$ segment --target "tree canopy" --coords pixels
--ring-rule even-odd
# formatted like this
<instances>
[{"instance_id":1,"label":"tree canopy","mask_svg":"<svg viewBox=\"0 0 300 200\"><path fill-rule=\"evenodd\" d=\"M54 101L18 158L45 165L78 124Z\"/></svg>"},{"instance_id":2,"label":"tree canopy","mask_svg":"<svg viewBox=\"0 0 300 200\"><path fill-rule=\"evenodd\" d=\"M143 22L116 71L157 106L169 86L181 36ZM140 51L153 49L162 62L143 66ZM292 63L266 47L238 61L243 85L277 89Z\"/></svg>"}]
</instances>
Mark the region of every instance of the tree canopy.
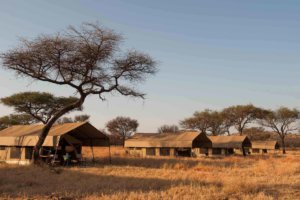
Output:
<instances>
[{"instance_id":1,"label":"tree canopy","mask_svg":"<svg viewBox=\"0 0 300 200\"><path fill-rule=\"evenodd\" d=\"M223 112L226 113L226 114L232 123L241 135L243 134L243 130L247 127L247 125L253 122L257 119L262 117L262 109L259 108L252 105L253 104L250 104L246 105L238 105L229 107L224 109Z\"/></svg>"},{"instance_id":2,"label":"tree canopy","mask_svg":"<svg viewBox=\"0 0 300 200\"><path fill-rule=\"evenodd\" d=\"M264 117L260 120L261 124L266 127L271 129L277 133L281 139L283 152L284 153L286 152L285 147L285 139L286 135L293 132L293 131L297 131L299 127L300 112L296 109L290 109L286 107L282 107L274 111L270 110L266 110L264 113Z\"/></svg>"},{"instance_id":3,"label":"tree canopy","mask_svg":"<svg viewBox=\"0 0 300 200\"><path fill-rule=\"evenodd\" d=\"M107 122L106 126L109 132L114 135L118 135L122 138L123 142L123 146L124 145L125 139L129 137L136 131L139 124L137 120L126 117L125 117L120 116L113 119L108 122Z\"/></svg>"},{"instance_id":4,"label":"tree canopy","mask_svg":"<svg viewBox=\"0 0 300 200\"><path fill-rule=\"evenodd\" d=\"M24 92L18 93L1 99L1 103L5 105L13 108L17 113L26 114L30 115L37 120L45 124L60 110L66 106L76 102L79 99L75 97L55 97L53 94L44 92ZM80 111L80 108L76 109Z\"/></svg>"},{"instance_id":5,"label":"tree canopy","mask_svg":"<svg viewBox=\"0 0 300 200\"><path fill-rule=\"evenodd\" d=\"M188 129L197 130L207 134L214 135L220 135L226 133L224 132L229 132L229 128L232 124L228 122L227 115L225 115L221 112L209 110L210 109L205 109L204 111L196 112L195 112L193 116L185 119L180 122L180 123L183 128Z\"/></svg>"},{"instance_id":6,"label":"tree canopy","mask_svg":"<svg viewBox=\"0 0 300 200\"><path fill-rule=\"evenodd\" d=\"M192 117L187 118L181 121L180 124L184 129L187 129L198 130L204 133L208 133L207 132L210 126L209 122L210 114L211 111L208 109L205 110L201 112L195 112Z\"/></svg>"},{"instance_id":7,"label":"tree canopy","mask_svg":"<svg viewBox=\"0 0 300 200\"><path fill-rule=\"evenodd\" d=\"M13 125L23 125L32 124L37 122L37 120L30 115L26 114L11 114L6 116L0 117L0 130L1 130Z\"/></svg>"}]
</instances>

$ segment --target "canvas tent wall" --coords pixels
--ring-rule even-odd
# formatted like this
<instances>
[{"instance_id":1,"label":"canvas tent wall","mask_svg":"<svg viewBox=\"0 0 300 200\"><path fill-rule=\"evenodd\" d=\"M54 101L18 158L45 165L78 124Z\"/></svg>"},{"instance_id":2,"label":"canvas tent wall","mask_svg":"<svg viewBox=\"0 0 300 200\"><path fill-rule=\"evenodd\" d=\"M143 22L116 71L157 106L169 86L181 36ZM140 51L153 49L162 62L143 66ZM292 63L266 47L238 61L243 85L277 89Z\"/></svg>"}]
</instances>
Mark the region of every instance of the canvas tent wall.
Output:
<instances>
[{"instance_id":1,"label":"canvas tent wall","mask_svg":"<svg viewBox=\"0 0 300 200\"><path fill-rule=\"evenodd\" d=\"M205 149L210 148L212 144L205 134L200 134L199 132L187 131L184 132L176 133L165 133L161 134L153 133L138 133L133 136L125 141L125 146L130 154L134 155L145 156L196 156L201 154L201 152L206 152L199 149Z\"/></svg>"},{"instance_id":2,"label":"canvas tent wall","mask_svg":"<svg viewBox=\"0 0 300 200\"><path fill-rule=\"evenodd\" d=\"M20 125L12 126L1 131L0 132L0 159L9 163L14 163L27 164L30 160L27 152L32 151L33 148L38 140L40 133L45 125L39 124L35 124L33 125ZM80 122L76 123L71 123L59 124L52 127L42 146L45 148L57 148L60 142L64 141L68 144L76 145L80 147L83 146L108 146L109 142L108 137L98 130L88 122Z\"/></svg>"},{"instance_id":3,"label":"canvas tent wall","mask_svg":"<svg viewBox=\"0 0 300 200\"><path fill-rule=\"evenodd\" d=\"M249 149L251 148L251 142L247 136L244 136L232 135L230 136L211 136L207 137L212 141L212 147L213 148L209 149L209 154L212 155L222 155L237 154L241 154L245 155L249 153Z\"/></svg>"},{"instance_id":4,"label":"canvas tent wall","mask_svg":"<svg viewBox=\"0 0 300 200\"><path fill-rule=\"evenodd\" d=\"M265 141L252 141L252 144L251 153L256 154L274 153L277 153L280 148L279 143L275 140L269 140Z\"/></svg>"}]
</instances>

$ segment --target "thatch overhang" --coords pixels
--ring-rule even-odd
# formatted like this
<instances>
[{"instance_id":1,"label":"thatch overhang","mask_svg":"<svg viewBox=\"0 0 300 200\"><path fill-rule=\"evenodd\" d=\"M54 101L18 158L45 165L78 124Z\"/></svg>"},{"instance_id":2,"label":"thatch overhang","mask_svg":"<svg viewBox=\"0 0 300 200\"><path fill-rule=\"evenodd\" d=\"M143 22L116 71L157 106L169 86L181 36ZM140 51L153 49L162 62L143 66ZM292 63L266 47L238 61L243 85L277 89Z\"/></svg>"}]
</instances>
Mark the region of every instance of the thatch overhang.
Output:
<instances>
[{"instance_id":1,"label":"thatch overhang","mask_svg":"<svg viewBox=\"0 0 300 200\"><path fill-rule=\"evenodd\" d=\"M154 133L137 133L133 136L125 141L125 147L143 147L148 148L155 147L160 148L158 147L175 148L187 148L204 147L202 148L208 147L206 148L211 147L211 142L205 134L197 132L191 131L184 131L186 132L172 133L164 133L160 134Z\"/></svg>"},{"instance_id":2,"label":"thatch overhang","mask_svg":"<svg viewBox=\"0 0 300 200\"><path fill-rule=\"evenodd\" d=\"M255 149L265 149L272 150L279 149L280 147L279 143L275 140L268 140L264 141L252 141L252 148Z\"/></svg>"},{"instance_id":3,"label":"thatch overhang","mask_svg":"<svg viewBox=\"0 0 300 200\"><path fill-rule=\"evenodd\" d=\"M54 125L51 129L42 146L49 146L51 147L56 146L61 138L64 138L68 140L71 140L75 143L80 143L84 146L109 146L109 140L107 136L93 126L88 122L78 122L74 123L67 123ZM37 142L44 125L40 124L34 124L32 125L18 125L12 126L0 131L0 146L35 146Z\"/></svg>"},{"instance_id":4,"label":"thatch overhang","mask_svg":"<svg viewBox=\"0 0 300 200\"><path fill-rule=\"evenodd\" d=\"M233 135L229 136L211 136L207 137L212 141L212 147L215 148L238 148L247 147L251 147L251 142L247 136L244 136Z\"/></svg>"}]
</instances>

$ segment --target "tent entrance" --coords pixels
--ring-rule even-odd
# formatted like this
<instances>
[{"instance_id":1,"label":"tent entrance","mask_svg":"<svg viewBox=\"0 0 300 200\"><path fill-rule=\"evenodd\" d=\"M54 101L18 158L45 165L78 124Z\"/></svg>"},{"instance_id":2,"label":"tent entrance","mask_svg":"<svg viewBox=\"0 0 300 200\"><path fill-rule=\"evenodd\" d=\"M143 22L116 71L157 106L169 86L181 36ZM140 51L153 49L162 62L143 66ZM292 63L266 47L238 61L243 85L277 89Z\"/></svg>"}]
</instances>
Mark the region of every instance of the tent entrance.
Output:
<instances>
[{"instance_id":1,"label":"tent entrance","mask_svg":"<svg viewBox=\"0 0 300 200\"><path fill-rule=\"evenodd\" d=\"M215 155L221 155L222 153L222 149L220 148L213 148L212 150L212 154Z\"/></svg>"},{"instance_id":2,"label":"tent entrance","mask_svg":"<svg viewBox=\"0 0 300 200\"><path fill-rule=\"evenodd\" d=\"M230 154L234 154L234 149L233 148L229 148L228 150L227 148L227 153Z\"/></svg>"},{"instance_id":3,"label":"tent entrance","mask_svg":"<svg viewBox=\"0 0 300 200\"><path fill-rule=\"evenodd\" d=\"M190 157L191 155L191 148L177 148L176 151L176 155L182 157Z\"/></svg>"},{"instance_id":4,"label":"tent entrance","mask_svg":"<svg viewBox=\"0 0 300 200\"><path fill-rule=\"evenodd\" d=\"M146 155L149 156L155 156L155 148L146 148Z\"/></svg>"},{"instance_id":5,"label":"tent entrance","mask_svg":"<svg viewBox=\"0 0 300 200\"><path fill-rule=\"evenodd\" d=\"M268 153L267 149L263 149L262 152L264 153Z\"/></svg>"}]
</instances>

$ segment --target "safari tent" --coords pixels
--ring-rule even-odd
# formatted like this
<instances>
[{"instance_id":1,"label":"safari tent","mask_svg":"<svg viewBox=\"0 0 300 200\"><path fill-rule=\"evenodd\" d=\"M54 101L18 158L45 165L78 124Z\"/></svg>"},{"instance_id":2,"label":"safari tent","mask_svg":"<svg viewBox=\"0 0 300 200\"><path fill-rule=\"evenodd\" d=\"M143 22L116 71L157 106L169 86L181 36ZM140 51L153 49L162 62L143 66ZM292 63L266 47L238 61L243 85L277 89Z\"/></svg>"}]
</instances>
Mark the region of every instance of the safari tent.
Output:
<instances>
[{"instance_id":1,"label":"safari tent","mask_svg":"<svg viewBox=\"0 0 300 200\"><path fill-rule=\"evenodd\" d=\"M256 154L261 154L272 153L276 153L278 152L280 148L279 143L275 140L269 140L265 141L252 141L252 144L251 153Z\"/></svg>"},{"instance_id":2,"label":"safari tent","mask_svg":"<svg viewBox=\"0 0 300 200\"><path fill-rule=\"evenodd\" d=\"M88 122L78 122L76 123L55 124L51 129L42 146L43 146L39 155L46 160L47 159L52 156L59 161L62 160L64 155L68 153L72 159L76 160L81 158L81 152L82 146L109 146L109 141L108 137L98 130ZM20 164L30 164L32 159L33 148L37 142L44 125L40 124L35 124L33 125L15 125L0 131L0 161L3 161L7 163Z\"/></svg>"},{"instance_id":3,"label":"safari tent","mask_svg":"<svg viewBox=\"0 0 300 200\"><path fill-rule=\"evenodd\" d=\"M125 141L125 147L128 153L132 155L145 156L183 156L187 157L194 156L206 155L209 147L211 149L211 142L205 134L197 132L187 131L189 132L169 133L164 133L160 134L154 133L138 133L133 136Z\"/></svg>"},{"instance_id":4,"label":"safari tent","mask_svg":"<svg viewBox=\"0 0 300 200\"><path fill-rule=\"evenodd\" d=\"M232 135L230 136L211 136L207 137L212 141L212 147L209 151L209 155L221 155L240 154L245 155L249 154L249 151L251 147L251 142L247 136Z\"/></svg>"}]
</instances>

